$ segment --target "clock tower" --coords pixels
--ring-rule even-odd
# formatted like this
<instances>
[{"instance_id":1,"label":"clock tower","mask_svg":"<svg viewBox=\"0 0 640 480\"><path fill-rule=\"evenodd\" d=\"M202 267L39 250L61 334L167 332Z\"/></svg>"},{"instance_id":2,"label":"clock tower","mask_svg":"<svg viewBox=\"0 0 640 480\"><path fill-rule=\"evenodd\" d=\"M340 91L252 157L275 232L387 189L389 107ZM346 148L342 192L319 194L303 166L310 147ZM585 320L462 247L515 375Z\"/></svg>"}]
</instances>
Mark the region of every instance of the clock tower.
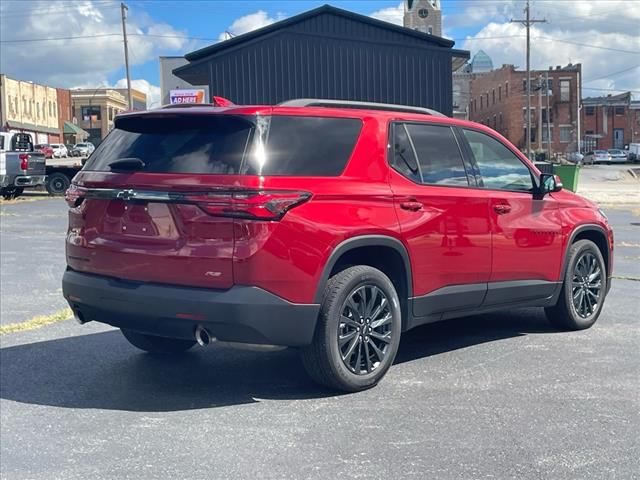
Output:
<instances>
[{"instance_id":1,"label":"clock tower","mask_svg":"<svg viewBox=\"0 0 640 480\"><path fill-rule=\"evenodd\" d=\"M438 36L442 36L442 15L440 7L440 0L404 0L404 27L416 30L429 34Z\"/></svg>"}]
</instances>

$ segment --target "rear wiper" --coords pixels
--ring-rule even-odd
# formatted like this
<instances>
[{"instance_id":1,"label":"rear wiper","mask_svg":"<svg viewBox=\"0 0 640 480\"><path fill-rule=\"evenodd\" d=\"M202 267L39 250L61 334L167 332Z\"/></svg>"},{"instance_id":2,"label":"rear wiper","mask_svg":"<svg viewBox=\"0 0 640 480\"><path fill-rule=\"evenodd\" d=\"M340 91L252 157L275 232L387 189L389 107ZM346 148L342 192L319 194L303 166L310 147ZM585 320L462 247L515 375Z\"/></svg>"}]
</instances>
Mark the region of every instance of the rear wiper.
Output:
<instances>
[{"instance_id":1,"label":"rear wiper","mask_svg":"<svg viewBox=\"0 0 640 480\"><path fill-rule=\"evenodd\" d=\"M128 158L122 158L114 161L108 164L111 170L139 170L145 167L145 163L141 159L133 157Z\"/></svg>"}]
</instances>

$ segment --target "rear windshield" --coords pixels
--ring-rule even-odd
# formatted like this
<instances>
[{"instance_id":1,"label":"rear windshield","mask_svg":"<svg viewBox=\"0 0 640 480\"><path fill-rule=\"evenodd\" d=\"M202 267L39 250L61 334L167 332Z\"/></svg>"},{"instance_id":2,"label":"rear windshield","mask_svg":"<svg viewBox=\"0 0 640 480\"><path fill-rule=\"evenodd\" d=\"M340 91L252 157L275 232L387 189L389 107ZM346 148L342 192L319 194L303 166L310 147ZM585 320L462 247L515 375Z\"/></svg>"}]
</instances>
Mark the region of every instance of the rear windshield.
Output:
<instances>
[{"instance_id":1,"label":"rear windshield","mask_svg":"<svg viewBox=\"0 0 640 480\"><path fill-rule=\"evenodd\" d=\"M361 127L361 120L340 118L275 116L270 117L210 115L172 116L157 116L123 117L117 122L117 126L97 148L86 165L84 170L111 171L110 164L118 160L136 158L145 164L137 170L152 173L243 174L254 175L333 176L342 172L357 140Z\"/></svg>"}]
</instances>

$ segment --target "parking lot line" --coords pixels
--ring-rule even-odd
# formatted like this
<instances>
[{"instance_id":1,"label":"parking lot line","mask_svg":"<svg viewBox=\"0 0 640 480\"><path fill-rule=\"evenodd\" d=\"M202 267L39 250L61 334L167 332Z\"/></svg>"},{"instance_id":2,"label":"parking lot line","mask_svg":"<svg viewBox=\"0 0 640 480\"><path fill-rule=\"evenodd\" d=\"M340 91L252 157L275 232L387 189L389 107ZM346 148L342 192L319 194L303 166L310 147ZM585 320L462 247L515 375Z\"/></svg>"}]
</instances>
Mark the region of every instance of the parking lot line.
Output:
<instances>
[{"instance_id":1,"label":"parking lot line","mask_svg":"<svg viewBox=\"0 0 640 480\"><path fill-rule=\"evenodd\" d=\"M37 329L47 325L59 322L71 318L73 314L70 308L66 308L49 315L38 315L29 320L22 322L8 324L0 327L0 336L8 334Z\"/></svg>"}]
</instances>

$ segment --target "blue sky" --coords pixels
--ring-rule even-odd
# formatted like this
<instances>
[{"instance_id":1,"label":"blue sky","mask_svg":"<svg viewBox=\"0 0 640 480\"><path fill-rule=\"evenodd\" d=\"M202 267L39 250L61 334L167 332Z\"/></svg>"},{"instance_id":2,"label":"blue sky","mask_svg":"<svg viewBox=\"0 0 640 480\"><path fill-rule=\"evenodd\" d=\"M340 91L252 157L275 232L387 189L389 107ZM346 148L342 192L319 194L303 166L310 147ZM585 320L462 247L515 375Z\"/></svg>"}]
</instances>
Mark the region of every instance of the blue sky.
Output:
<instances>
[{"instance_id":1,"label":"blue sky","mask_svg":"<svg viewBox=\"0 0 640 480\"><path fill-rule=\"evenodd\" d=\"M65 88L86 87L124 86L124 73L119 0L0 0L0 71L12 77ZM532 27L532 66L537 69L582 62L584 96L593 96L630 90L640 99L640 0L531 0L533 16L548 21ZM159 56L184 54L220 40L226 31L239 34L322 5L328 1L296 0L281 1L165 0L126 0L129 7L130 59L134 87L146 91L154 103L159 99ZM503 64L513 64L522 68L525 61L525 42L524 27L509 20L522 17L524 0L441 0L444 36L456 40L456 47L470 50L472 55L481 49L488 53L497 67ZM401 0L335 0L328 3L338 7L398 24L402 23L403 4Z\"/></svg>"},{"instance_id":2,"label":"blue sky","mask_svg":"<svg viewBox=\"0 0 640 480\"><path fill-rule=\"evenodd\" d=\"M382 9L396 7L401 3L397 0L391 1L380 0L366 1L357 0L325 1L290 0L286 1L223 1L183 0L177 9L176 2L168 0L151 1L145 0L127 1L132 16L141 11L160 21L170 24L178 30L188 31L192 37L216 38L230 26L237 19L261 10L267 13L270 18L289 17L328 3L334 6L366 15L371 14ZM159 68L155 60L135 67L134 76L148 79L153 83L158 83ZM459 37L471 35L481 29L483 24L453 29L451 33ZM460 4L445 1L442 6L444 14L460 11ZM124 69L111 76L113 82L124 75ZM205 44L214 42L201 42Z\"/></svg>"}]
</instances>

